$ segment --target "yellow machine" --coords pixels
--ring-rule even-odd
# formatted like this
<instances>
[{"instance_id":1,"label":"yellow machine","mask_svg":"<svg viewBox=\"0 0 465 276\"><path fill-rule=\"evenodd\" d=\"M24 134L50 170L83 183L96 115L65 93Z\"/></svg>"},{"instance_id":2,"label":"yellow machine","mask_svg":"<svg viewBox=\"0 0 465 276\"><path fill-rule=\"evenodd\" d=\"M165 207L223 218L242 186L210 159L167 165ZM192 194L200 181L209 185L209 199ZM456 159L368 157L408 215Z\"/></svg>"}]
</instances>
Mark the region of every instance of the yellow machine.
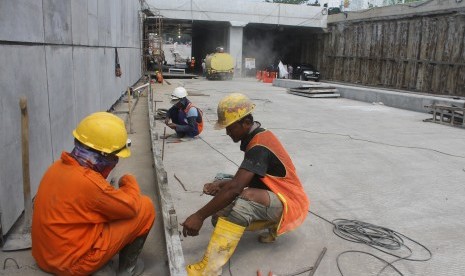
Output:
<instances>
[{"instance_id":1,"label":"yellow machine","mask_svg":"<svg viewBox=\"0 0 465 276\"><path fill-rule=\"evenodd\" d=\"M213 79L226 80L230 80L233 78L234 70L234 59L230 54L222 52L216 52L218 53L208 54L205 60L206 68L206 78L210 80Z\"/></svg>"}]
</instances>

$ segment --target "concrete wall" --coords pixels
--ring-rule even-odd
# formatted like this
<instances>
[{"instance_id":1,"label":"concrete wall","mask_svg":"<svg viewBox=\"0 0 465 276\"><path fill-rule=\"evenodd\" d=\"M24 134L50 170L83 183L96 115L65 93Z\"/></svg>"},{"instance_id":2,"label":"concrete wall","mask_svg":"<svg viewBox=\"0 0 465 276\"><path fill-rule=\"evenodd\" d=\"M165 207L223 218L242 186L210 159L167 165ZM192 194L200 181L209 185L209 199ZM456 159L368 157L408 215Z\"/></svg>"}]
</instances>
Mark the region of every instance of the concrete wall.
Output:
<instances>
[{"instance_id":1,"label":"concrete wall","mask_svg":"<svg viewBox=\"0 0 465 276\"><path fill-rule=\"evenodd\" d=\"M1 154L0 171L0 201L1 227L4 235L9 230L23 210L20 121L19 96L26 96L28 101L31 188L34 195L44 172L51 163L58 158L63 150L71 151L73 140L71 131L82 118L92 112L108 110L120 97L124 91L141 77L140 38L138 13L140 5L138 0L81 0L77 1L65 0L17 0L13 1L0 1L0 80L0 150ZM117 47L123 74L121 78L115 77L115 47Z\"/></svg>"}]
</instances>

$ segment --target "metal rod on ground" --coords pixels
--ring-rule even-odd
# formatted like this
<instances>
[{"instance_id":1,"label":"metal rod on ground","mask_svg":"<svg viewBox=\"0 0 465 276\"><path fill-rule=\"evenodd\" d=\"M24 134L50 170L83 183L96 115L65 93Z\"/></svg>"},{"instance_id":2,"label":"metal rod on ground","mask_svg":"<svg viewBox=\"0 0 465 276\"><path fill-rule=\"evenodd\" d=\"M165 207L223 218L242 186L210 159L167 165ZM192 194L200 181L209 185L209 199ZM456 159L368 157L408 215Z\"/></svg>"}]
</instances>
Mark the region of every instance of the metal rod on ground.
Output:
<instances>
[{"instance_id":1,"label":"metal rod on ground","mask_svg":"<svg viewBox=\"0 0 465 276\"><path fill-rule=\"evenodd\" d=\"M166 127L164 127L163 141L162 146L162 162L164 158L164 152L166 133Z\"/></svg>"},{"instance_id":2,"label":"metal rod on ground","mask_svg":"<svg viewBox=\"0 0 465 276\"><path fill-rule=\"evenodd\" d=\"M320 263L326 252L327 248L325 247L324 247L318 258L313 267L313 268L308 275L309 276L313 276Z\"/></svg>"},{"instance_id":3,"label":"metal rod on ground","mask_svg":"<svg viewBox=\"0 0 465 276\"><path fill-rule=\"evenodd\" d=\"M127 90L128 106L128 119L129 129L129 133L132 133L131 115L132 112L131 111L131 95L129 86Z\"/></svg>"},{"instance_id":4,"label":"metal rod on ground","mask_svg":"<svg viewBox=\"0 0 465 276\"><path fill-rule=\"evenodd\" d=\"M148 80L149 84L148 97L149 101L153 100L152 99L151 90L151 75L149 72Z\"/></svg>"}]
</instances>

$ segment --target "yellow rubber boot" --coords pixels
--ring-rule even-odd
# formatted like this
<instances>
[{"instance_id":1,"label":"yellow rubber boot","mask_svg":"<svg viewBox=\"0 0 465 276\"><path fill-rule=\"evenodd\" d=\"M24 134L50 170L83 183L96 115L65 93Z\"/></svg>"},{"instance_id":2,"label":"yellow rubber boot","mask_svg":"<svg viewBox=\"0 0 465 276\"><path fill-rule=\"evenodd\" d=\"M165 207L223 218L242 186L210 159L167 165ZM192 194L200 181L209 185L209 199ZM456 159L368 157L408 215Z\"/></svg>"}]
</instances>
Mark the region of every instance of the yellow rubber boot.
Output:
<instances>
[{"instance_id":1,"label":"yellow rubber boot","mask_svg":"<svg viewBox=\"0 0 465 276\"><path fill-rule=\"evenodd\" d=\"M230 222L221 217L220 217L212 234L210 241L203 258L200 262L193 264L187 265L186 269L188 276L214 276L221 275L223 265L227 262L234 252L241 237L245 229L245 227Z\"/></svg>"},{"instance_id":2,"label":"yellow rubber boot","mask_svg":"<svg viewBox=\"0 0 465 276\"><path fill-rule=\"evenodd\" d=\"M276 227L276 225L277 223L273 221L261 220L257 220L259 221L254 221L244 230L247 231L252 231L252 232L261 230L268 229L271 227Z\"/></svg>"}]
</instances>

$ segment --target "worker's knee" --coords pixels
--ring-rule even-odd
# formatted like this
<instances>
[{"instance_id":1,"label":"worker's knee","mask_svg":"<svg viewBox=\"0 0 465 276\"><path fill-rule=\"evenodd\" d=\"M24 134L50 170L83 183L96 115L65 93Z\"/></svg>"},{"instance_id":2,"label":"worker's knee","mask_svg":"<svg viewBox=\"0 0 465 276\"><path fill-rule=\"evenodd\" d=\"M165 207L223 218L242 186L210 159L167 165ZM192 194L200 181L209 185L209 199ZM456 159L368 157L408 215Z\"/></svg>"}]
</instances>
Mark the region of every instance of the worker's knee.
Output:
<instances>
[{"instance_id":1,"label":"worker's knee","mask_svg":"<svg viewBox=\"0 0 465 276\"><path fill-rule=\"evenodd\" d=\"M246 199L241 198L237 198L233 207L231 211L228 215L227 217L228 221L230 221L236 224L246 227L252 222L254 218L253 209L251 205L252 202Z\"/></svg>"}]
</instances>

